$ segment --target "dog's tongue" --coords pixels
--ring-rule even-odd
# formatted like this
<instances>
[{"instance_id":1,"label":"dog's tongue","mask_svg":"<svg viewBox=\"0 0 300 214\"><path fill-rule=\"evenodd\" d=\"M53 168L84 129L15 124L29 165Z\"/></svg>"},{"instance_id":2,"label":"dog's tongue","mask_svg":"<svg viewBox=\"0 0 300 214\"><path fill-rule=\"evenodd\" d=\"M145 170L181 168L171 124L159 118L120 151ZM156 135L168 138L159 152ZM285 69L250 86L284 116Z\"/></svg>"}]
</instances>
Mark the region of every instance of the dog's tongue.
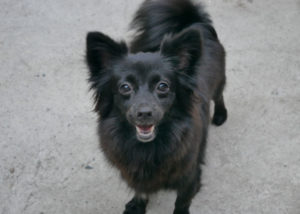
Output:
<instances>
[{"instance_id":1,"label":"dog's tongue","mask_svg":"<svg viewBox=\"0 0 300 214\"><path fill-rule=\"evenodd\" d=\"M155 126L153 125L137 125L136 127L136 131L137 139L142 142L148 142L152 141L155 137Z\"/></svg>"},{"instance_id":2,"label":"dog's tongue","mask_svg":"<svg viewBox=\"0 0 300 214\"><path fill-rule=\"evenodd\" d=\"M138 126L139 129L144 132L150 132L153 125L141 125L143 126Z\"/></svg>"}]
</instances>

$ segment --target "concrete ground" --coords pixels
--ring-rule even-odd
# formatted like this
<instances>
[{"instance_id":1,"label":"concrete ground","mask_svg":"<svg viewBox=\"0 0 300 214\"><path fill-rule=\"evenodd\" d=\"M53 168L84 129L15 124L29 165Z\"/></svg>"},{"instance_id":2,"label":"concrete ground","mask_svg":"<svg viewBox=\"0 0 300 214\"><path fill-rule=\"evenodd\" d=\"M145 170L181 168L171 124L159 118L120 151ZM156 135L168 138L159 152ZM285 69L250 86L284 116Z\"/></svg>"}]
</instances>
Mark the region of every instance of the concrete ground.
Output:
<instances>
[{"instance_id":1,"label":"concrete ground","mask_svg":"<svg viewBox=\"0 0 300 214\"><path fill-rule=\"evenodd\" d=\"M85 35L89 31L100 30L116 38L130 38L126 28L141 0L76 0L22 0L0 0L0 191L0 214L121 214L124 206L133 194L120 179L117 171L109 167L98 148L96 133L96 116L92 111L93 104L92 95L88 90L87 77L87 70L84 64ZM227 69L228 83L225 94L229 115L227 123L219 128L211 127L207 152L207 163L204 167L203 189L194 199L191 209L191 214L300 214L300 50L300 0L206 0L207 9L211 14L220 38L227 51ZM148 214L161 214L172 213L175 194L171 192L161 192L153 196L148 208Z\"/></svg>"}]
</instances>

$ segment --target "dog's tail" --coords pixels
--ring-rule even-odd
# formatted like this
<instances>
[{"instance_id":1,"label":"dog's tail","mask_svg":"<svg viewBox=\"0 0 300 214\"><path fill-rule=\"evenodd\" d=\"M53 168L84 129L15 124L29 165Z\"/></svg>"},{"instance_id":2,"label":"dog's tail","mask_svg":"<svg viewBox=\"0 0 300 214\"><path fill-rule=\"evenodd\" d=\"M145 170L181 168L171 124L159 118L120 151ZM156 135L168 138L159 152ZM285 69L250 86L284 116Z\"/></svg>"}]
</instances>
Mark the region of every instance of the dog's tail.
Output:
<instances>
[{"instance_id":1,"label":"dog's tail","mask_svg":"<svg viewBox=\"0 0 300 214\"><path fill-rule=\"evenodd\" d=\"M134 53L142 51L143 52L154 52L159 50L160 44L166 34L173 34L177 33L190 26L197 23L202 25L211 35L217 39L217 35L212 25L212 22L209 16L204 10L202 5L197 5L193 4L190 0L146 0L137 11L131 24L131 29L135 30L136 33L130 46L131 52Z\"/></svg>"}]
</instances>

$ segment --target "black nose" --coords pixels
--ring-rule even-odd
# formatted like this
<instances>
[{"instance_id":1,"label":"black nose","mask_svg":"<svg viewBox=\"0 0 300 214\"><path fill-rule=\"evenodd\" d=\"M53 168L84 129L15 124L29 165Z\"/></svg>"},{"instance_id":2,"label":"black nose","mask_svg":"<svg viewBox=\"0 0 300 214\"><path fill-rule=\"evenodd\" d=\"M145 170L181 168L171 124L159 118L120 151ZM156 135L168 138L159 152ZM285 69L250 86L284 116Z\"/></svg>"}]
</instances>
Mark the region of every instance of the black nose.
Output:
<instances>
[{"instance_id":1,"label":"black nose","mask_svg":"<svg viewBox=\"0 0 300 214\"><path fill-rule=\"evenodd\" d=\"M138 112L137 113L137 118L140 119L148 119L152 117L152 111L150 107L144 106L146 107L143 107L139 108Z\"/></svg>"}]
</instances>

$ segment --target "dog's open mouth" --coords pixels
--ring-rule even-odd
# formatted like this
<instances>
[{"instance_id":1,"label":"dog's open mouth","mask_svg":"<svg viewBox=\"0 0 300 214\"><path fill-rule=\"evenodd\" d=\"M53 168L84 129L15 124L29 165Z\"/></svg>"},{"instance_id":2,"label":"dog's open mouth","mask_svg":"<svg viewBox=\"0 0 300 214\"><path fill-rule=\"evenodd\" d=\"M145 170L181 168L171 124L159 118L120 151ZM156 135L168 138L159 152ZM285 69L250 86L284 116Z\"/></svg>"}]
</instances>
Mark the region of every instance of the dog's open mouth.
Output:
<instances>
[{"instance_id":1,"label":"dog's open mouth","mask_svg":"<svg viewBox=\"0 0 300 214\"><path fill-rule=\"evenodd\" d=\"M155 126L153 125L137 125L136 128L136 132L138 140L142 142L148 142L152 141L155 137Z\"/></svg>"}]
</instances>

